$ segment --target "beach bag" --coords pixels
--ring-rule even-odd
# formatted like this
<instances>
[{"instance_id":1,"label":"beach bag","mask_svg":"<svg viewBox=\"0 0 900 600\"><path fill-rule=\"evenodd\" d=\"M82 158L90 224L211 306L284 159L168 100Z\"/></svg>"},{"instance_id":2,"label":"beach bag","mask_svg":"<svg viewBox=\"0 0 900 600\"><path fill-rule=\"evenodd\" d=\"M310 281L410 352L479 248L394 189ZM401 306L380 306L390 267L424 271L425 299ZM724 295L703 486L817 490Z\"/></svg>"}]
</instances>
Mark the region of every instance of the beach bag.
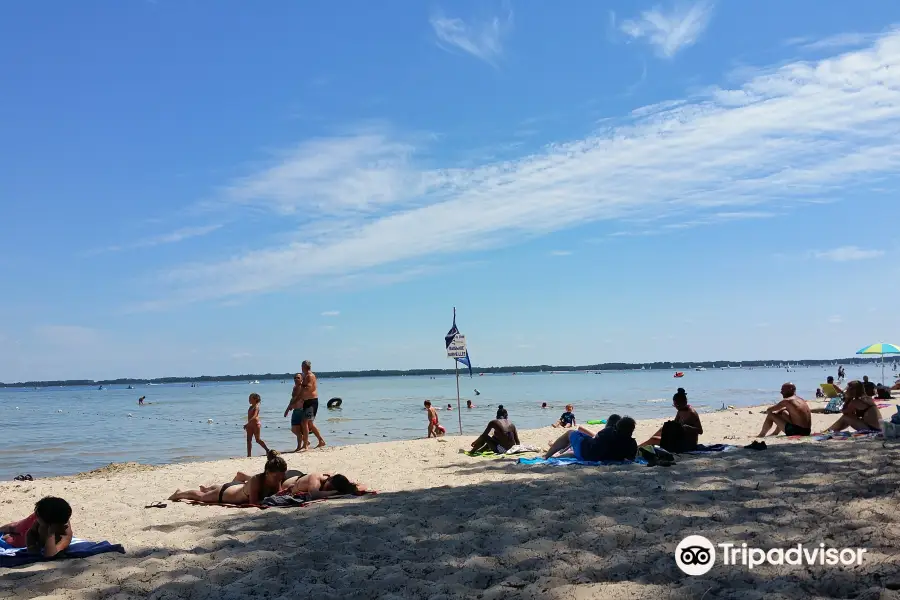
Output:
<instances>
[{"instance_id":1,"label":"beach bag","mask_svg":"<svg viewBox=\"0 0 900 600\"><path fill-rule=\"evenodd\" d=\"M685 432L682 424L675 421L667 421L662 428L660 447L672 453L678 453L686 445L685 440Z\"/></svg>"}]
</instances>

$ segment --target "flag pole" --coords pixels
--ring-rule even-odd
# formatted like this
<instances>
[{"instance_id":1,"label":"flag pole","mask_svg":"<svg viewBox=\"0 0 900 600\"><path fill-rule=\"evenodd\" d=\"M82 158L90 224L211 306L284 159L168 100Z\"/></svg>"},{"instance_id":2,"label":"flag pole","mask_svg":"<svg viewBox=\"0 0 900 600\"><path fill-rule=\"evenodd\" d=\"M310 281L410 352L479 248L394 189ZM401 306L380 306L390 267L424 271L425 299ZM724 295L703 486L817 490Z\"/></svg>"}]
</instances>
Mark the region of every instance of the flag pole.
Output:
<instances>
[{"instance_id":1,"label":"flag pole","mask_svg":"<svg viewBox=\"0 0 900 600\"><path fill-rule=\"evenodd\" d=\"M459 421L459 431L461 436L463 432L462 430L461 415L461 407L459 385L459 374L458 361L454 360L456 372L457 403L457 409Z\"/></svg>"}]
</instances>

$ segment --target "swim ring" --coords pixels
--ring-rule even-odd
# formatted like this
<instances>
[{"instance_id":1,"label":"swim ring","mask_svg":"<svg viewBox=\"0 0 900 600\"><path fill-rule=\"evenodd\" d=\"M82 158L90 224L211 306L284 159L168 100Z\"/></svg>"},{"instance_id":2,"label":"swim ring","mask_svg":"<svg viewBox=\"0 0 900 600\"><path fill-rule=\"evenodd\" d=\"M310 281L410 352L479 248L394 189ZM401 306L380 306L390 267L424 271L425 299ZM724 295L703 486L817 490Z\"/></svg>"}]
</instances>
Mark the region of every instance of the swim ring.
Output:
<instances>
[{"instance_id":1,"label":"swim ring","mask_svg":"<svg viewBox=\"0 0 900 600\"><path fill-rule=\"evenodd\" d=\"M342 403L342 399L339 397L335 397L330 399L327 403L327 408L330 409L336 408L340 408Z\"/></svg>"}]
</instances>

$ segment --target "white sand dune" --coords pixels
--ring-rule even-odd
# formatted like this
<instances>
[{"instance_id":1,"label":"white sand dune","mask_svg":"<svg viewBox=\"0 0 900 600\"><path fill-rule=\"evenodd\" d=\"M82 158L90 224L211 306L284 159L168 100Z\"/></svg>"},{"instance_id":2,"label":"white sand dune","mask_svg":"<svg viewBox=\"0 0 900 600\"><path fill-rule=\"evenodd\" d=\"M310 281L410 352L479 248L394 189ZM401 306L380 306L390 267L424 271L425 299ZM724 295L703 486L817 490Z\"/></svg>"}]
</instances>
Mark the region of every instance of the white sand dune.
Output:
<instances>
[{"instance_id":1,"label":"white sand dune","mask_svg":"<svg viewBox=\"0 0 900 600\"><path fill-rule=\"evenodd\" d=\"M324 502L300 509L240 509L169 503L166 509L144 509L152 501L163 500L176 489L227 482L237 470L258 471L263 465L262 457L156 467L113 467L78 476L0 485L0 522L22 518L43 494L66 497L74 508L73 526L78 537L123 543L127 552L0 571L0 597L100 599L151 598L226 599L252 597L279 599L464 598L504 599L673 598L895 598L900 585L900 500L898 496L900 444L862 440L818 442L769 439L767 451L744 450L710 457L682 456L674 467L527 467L509 459L471 458L458 452L473 437L357 445L287 456L289 466L307 471L341 472L380 491L377 496ZM860 567L766 566L751 570L716 565L707 575L690 578L677 569L673 556L675 546L689 533L766 548L803 544L869 548ZM760 408L704 414L705 442L749 443L761 424ZM549 428L522 432L523 443L545 445L560 431ZM642 441L662 423L645 420L634 435ZM824 429L835 418L815 414L815 430Z\"/></svg>"}]
</instances>

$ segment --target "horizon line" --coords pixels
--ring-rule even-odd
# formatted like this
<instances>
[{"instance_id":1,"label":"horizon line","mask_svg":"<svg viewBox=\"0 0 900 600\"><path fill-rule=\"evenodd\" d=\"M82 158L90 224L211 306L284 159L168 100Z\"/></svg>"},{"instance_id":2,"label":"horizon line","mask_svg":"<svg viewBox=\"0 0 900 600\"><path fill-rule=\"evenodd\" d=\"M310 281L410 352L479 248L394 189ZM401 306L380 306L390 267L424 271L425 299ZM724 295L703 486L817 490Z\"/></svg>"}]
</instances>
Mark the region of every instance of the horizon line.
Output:
<instances>
[{"instance_id":1,"label":"horizon line","mask_svg":"<svg viewBox=\"0 0 900 600\"><path fill-rule=\"evenodd\" d=\"M521 372L541 372L545 370L570 371L595 371L642 370L641 367L650 367L646 370L666 370L687 368L744 365L755 367L776 364L794 364L802 366L812 366L840 362L855 364L877 360L884 357L877 355L858 355L851 357L820 359L764 359L733 361L729 360L701 361L660 361L631 363L625 362L611 362L581 365L518 365L482 367L471 369L480 373ZM295 372L289 371L281 373L269 373L226 375L172 376L149 378L132 378L126 377L96 380L90 379L35 380L6 383L0 382L2 388L94 385L140 383L179 383L240 380L249 379L279 379L290 378ZM376 377L380 376L453 374L457 370L453 368L419 368L415 369L384 369L323 371L316 374L323 378L348 377Z\"/></svg>"}]
</instances>

